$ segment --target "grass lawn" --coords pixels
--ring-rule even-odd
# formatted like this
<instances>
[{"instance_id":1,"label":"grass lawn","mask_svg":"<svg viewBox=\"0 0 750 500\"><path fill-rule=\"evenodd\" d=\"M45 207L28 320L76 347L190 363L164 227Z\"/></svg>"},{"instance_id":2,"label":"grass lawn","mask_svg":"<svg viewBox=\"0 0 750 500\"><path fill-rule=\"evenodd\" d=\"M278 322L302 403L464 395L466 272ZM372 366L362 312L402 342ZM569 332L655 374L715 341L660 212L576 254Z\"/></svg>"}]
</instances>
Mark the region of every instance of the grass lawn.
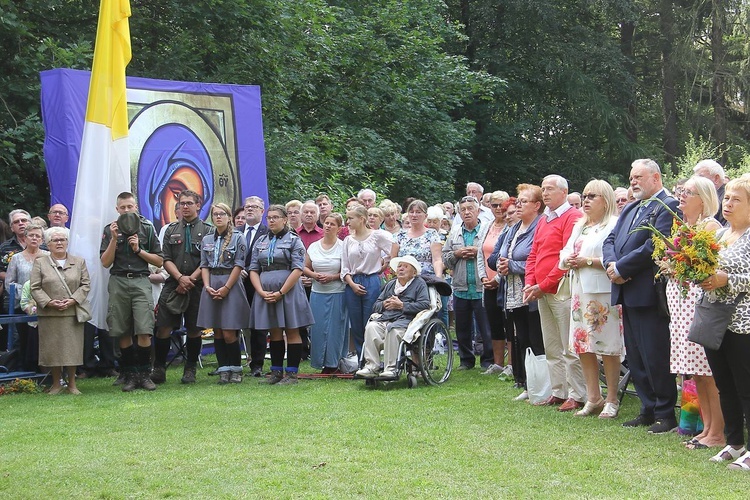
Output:
<instances>
[{"instance_id":1,"label":"grass lawn","mask_svg":"<svg viewBox=\"0 0 750 500\"><path fill-rule=\"evenodd\" d=\"M205 368L199 372L196 386L179 385L181 367L168 370L168 381L155 392L122 393L107 379L81 380L82 396L16 395L0 397L0 457L0 497L5 499L74 498L344 498L543 498L554 497L623 498L747 498L750 475L707 462L715 450L685 450L676 434L653 436L640 429L623 429L619 423L638 414L638 399L627 395L621 415L615 422L581 418L511 400L517 393L510 383L475 371L455 372L444 386L407 389L405 381L371 390L358 380L304 380L292 387L265 386L248 377L241 385L218 386Z\"/></svg>"}]
</instances>

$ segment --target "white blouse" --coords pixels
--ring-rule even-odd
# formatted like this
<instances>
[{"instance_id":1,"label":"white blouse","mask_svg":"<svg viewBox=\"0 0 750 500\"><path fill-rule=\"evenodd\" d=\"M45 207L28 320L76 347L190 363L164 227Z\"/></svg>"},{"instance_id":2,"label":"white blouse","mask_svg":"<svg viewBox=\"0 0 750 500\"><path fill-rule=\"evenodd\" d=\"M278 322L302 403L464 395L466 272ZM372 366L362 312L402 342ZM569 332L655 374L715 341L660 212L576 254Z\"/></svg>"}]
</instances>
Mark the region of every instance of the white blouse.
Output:
<instances>
[{"instance_id":1,"label":"white blouse","mask_svg":"<svg viewBox=\"0 0 750 500\"><path fill-rule=\"evenodd\" d=\"M314 272L326 274L339 274L341 269L343 242L337 239L335 243L331 248L327 250L322 247L322 239L312 243L308 249L307 254L311 261L311 266ZM337 280L327 283L323 283L313 280L312 285L312 292L328 294L331 293L340 293L344 291L347 285L344 282Z\"/></svg>"},{"instance_id":2,"label":"white blouse","mask_svg":"<svg viewBox=\"0 0 750 500\"><path fill-rule=\"evenodd\" d=\"M382 267L382 262L381 251L389 255L394 244L391 234L383 230L372 230L370 235L363 241L358 241L351 235L346 237L343 242L342 265L341 276L343 280L346 275L350 275L363 274L367 275L379 273Z\"/></svg>"}]
</instances>

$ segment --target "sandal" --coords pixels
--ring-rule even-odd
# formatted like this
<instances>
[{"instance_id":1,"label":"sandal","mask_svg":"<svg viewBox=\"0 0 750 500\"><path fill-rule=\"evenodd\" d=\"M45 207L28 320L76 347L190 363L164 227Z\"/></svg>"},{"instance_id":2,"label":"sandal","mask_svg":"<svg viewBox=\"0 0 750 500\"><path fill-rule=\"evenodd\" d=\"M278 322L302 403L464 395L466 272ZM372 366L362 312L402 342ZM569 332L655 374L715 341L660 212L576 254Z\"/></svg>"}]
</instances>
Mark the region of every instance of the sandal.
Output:
<instances>
[{"instance_id":1,"label":"sandal","mask_svg":"<svg viewBox=\"0 0 750 500\"><path fill-rule=\"evenodd\" d=\"M747 463L747 460L750 459L750 453L746 452L743 454L733 462L728 465L727 468L737 470L750 471L750 464Z\"/></svg>"},{"instance_id":2,"label":"sandal","mask_svg":"<svg viewBox=\"0 0 750 500\"><path fill-rule=\"evenodd\" d=\"M619 413L619 403L606 402L603 409L599 415L599 418L604 419L609 419L616 418Z\"/></svg>"},{"instance_id":3,"label":"sandal","mask_svg":"<svg viewBox=\"0 0 750 500\"><path fill-rule=\"evenodd\" d=\"M695 440L690 442L685 445L687 449L691 450L704 449L708 449L709 447L708 445L698 442L700 441Z\"/></svg>"},{"instance_id":4,"label":"sandal","mask_svg":"<svg viewBox=\"0 0 750 500\"><path fill-rule=\"evenodd\" d=\"M736 449L730 445L727 445L718 453L710 458L709 457L709 461L714 462L722 462L736 460L746 453L746 450L744 446L742 446L738 449ZM738 468L742 468L739 465Z\"/></svg>"},{"instance_id":5,"label":"sandal","mask_svg":"<svg viewBox=\"0 0 750 500\"><path fill-rule=\"evenodd\" d=\"M598 402L593 402L587 401L581 410L578 411L573 415L578 416L588 416L598 414L602 411L605 405L604 399L600 398Z\"/></svg>"},{"instance_id":6,"label":"sandal","mask_svg":"<svg viewBox=\"0 0 750 500\"><path fill-rule=\"evenodd\" d=\"M693 445L699 443L699 439L697 437L693 437L686 440L682 441L682 444L686 446Z\"/></svg>"}]
</instances>

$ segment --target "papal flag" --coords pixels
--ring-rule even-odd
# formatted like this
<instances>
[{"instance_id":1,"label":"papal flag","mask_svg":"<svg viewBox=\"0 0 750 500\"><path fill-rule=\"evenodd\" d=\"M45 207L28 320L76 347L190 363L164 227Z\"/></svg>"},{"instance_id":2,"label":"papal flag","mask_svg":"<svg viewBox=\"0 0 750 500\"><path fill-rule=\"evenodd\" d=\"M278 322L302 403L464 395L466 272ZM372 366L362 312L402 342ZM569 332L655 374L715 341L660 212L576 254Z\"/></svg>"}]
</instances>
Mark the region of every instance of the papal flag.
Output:
<instances>
[{"instance_id":1,"label":"papal flag","mask_svg":"<svg viewBox=\"0 0 750 500\"><path fill-rule=\"evenodd\" d=\"M108 270L102 267L99 257L102 232L105 225L116 219L116 197L120 192L131 191L128 140L128 124L125 69L131 58L129 23L131 12L129 0L101 0L91 77L72 214L70 246L70 253L85 258L91 278L91 291L89 296L92 306L92 323L99 328L106 328Z\"/></svg>"}]
</instances>

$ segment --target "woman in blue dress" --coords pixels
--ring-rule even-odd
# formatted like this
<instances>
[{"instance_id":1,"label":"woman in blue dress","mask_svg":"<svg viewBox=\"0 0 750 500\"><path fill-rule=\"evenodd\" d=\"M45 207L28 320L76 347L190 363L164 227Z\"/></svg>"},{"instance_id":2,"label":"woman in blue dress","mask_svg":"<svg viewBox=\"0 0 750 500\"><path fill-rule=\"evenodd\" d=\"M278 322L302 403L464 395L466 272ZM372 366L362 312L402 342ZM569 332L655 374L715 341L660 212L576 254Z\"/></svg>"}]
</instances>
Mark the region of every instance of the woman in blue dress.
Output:
<instances>
[{"instance_id":1,"label":"woman in blue dress","mask_svg":"<svg viewBox=\"0 0 750 500\"><path fill-rule=\"evenodd\" d=\"M305 292L300 282L305 262L305 249L301 240L288 229L286 209L280 205L270 205L267 212L268 233L260 237L255 243L248 272L256 293L251 312L251 327L260 330L270 330L271 375L266 381L271 384L293 384L297 382L297 374L302 355L302 344L298 329L314 324L314 319ZM285 375L283 364L285 348L284 333L286 333L286 342L287 365Z\"/></svg>"}]
</instances>

